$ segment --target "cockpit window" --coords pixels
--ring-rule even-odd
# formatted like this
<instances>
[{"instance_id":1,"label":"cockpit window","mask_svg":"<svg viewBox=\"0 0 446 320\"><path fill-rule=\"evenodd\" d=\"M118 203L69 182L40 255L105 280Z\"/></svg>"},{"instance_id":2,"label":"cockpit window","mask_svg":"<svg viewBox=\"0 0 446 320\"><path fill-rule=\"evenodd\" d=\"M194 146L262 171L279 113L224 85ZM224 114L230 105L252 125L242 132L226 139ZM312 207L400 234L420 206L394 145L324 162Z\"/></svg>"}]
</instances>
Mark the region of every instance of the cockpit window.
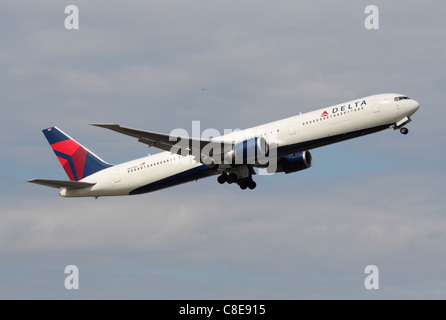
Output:
<instances>
[{"instance_id":1,"label":"cockpit window","mask_svg":"<svg viewBox=\"0 0 446 320\"><path fill-rule=\"evenodd\" d=\"M407 99L411 99L409 97L405 96L398 96L400 97L396 97L395 96L394 101L398 101Z\"/></svg>"}]
</instances>

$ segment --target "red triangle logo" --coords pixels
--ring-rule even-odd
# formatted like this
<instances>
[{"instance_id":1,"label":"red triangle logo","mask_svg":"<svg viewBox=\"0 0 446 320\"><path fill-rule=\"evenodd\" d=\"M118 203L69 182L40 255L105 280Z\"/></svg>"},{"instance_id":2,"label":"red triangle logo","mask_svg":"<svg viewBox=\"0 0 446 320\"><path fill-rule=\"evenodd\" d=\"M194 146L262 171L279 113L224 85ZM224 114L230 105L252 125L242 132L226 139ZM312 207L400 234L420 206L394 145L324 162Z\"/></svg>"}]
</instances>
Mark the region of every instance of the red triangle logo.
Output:
<instances>
[{"instance_id":1,"label":"red triangle logo","mask_svg":"<svg viewBox=\"0 0 446 320\"><path fill-rule=\"evenodd\" d=\"M322 117L328 116L328 115L327 111L324 111L321 116Z\"/></svg>"}]
</instances>

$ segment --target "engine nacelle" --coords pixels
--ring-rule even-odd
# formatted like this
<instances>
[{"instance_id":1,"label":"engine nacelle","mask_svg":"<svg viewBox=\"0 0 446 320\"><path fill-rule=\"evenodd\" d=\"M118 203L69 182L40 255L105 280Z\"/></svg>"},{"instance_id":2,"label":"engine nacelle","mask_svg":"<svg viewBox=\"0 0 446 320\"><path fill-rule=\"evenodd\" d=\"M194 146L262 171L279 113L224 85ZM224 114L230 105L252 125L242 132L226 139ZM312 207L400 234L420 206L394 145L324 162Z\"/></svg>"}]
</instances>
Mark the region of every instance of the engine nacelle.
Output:
<instances>
[{"instance_id":1,"label":"engine nacelle","mask_svg":"<svg viewBox=\"0 0 446 320\"><path fill-rule=\"evenodd\" d=\"M279 159L276 166L275 171L271 172L267 167L267 173L274 173L285 172L286 174L295 172L309 168L312 164L312 157L310 151L301 152L291 155L285 156Z\"/></svg>"},{"instance_id":2,"label":"engine nacelle","mask_svg":"<svg viewBox=\"0 0 446 320\"><path fill-rule=\"evenodd\" d=\"M267 142L264 137L256 137L238 143L234 145L233 149L225 154L224 157L225 163L246 164L256 164L259 160L262 161L262 160L266 162L267 160L269 150L269 146Z\"/></svg>"}]
</instances>

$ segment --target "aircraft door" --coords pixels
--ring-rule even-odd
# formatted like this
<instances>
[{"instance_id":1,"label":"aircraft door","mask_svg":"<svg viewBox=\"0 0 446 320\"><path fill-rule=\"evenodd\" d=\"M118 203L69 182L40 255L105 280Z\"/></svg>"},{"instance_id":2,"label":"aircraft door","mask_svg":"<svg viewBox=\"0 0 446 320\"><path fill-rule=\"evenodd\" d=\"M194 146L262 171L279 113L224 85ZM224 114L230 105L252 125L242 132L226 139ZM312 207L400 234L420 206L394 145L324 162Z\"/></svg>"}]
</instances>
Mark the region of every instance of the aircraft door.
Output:
<instances>
[{"instance_id":1,"label":"aircraft door","mask_svg":"<svg viewBox=\"0 0 446 320\"><path fill-rule=\"evenodd\" d=\"M289 135L292 135L296 133L295 123L294 122L290 122L288 126L289 131Z\"/></svg>"},{"instance_id":2,"label":"aircraft door","mask_svg":"<svg viewBox=\"0 0 446 320\"><path fill-rule=\"evenodd\" d=\"M380 104L379 100L375 100L372 102L373 106L373 113L376 113L380 111Z\"/></svg>"},{"instance_id":3,"label":"aircraft door","mask_svg":"<svg viewBox=\"0 0 446 320\"><path fill-rule=\"evenodd\" d=\"M121 181L120 173L119 169L116 169L114 172L114 182L117 183Z\"/></svg>"}]
</instances>

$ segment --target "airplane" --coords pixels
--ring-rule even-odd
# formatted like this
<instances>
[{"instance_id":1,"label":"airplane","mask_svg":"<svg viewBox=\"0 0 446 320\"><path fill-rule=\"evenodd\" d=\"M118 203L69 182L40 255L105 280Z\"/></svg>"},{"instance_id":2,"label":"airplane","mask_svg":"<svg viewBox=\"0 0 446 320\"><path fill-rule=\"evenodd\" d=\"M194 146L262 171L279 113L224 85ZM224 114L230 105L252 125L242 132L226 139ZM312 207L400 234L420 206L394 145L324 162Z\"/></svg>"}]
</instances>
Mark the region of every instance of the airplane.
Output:
<instances>
[{"instance_id":1,"label":"airplane","mask_svg":"<svg viewBox=\"0 0 446 320\"><path fill-rule=\"evenodd\" d=\"M115 124L104 124L94 123L90 125L109 129L136 138L142 143L165 151L116 165L108 163L77 142L57 127L52 127L42 130L48 141L70 180L30 179L29 182L60 189L59 195L63 197L93 197L135 195L147 193L208 177L218 175L217 180L220 184L236 184L242 189L253 189L257 186L252 177L257 170L264 169L270 174L283 172L287 174L310 168L312 164L312 156L309 150L354 138L382 131L389 128L400 131L404 135L409 132L405 126L411 121L411 117L419 108L419 103L402 94L388 93L373 95L286 118L244 130L233 131L223 135L202 139L176 135L151 132L125 127Z\"/></svg>"}]
</instances>

